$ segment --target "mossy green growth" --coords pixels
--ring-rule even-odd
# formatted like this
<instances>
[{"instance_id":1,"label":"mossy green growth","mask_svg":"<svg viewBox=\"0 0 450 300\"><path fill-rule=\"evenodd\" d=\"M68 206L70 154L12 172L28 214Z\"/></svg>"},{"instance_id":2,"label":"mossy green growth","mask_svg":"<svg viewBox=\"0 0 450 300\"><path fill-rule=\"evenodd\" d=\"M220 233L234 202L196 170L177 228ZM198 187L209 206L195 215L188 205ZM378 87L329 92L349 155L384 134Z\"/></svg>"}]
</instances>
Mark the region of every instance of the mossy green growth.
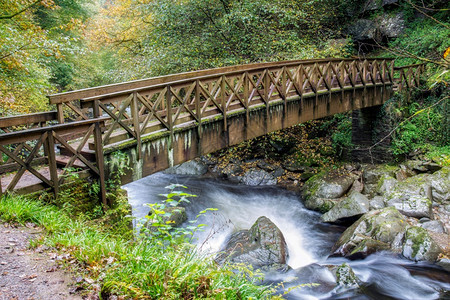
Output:
<instances>
[{"instance_id":1,"label":"mossy green growth","mask_svg":"<svg viewBox=\"0 0 450 300\"><path fill-rule=\"evenodd\" d=\"M419 227L414 227L410 228L406 233L405 240L411 240L412 244L411 245L412 251L413 249L411 257L414 258L420 253L418 252L426 252L430 246L431 243L429 235L426 229Z\"/></svg>"}]
</instances>

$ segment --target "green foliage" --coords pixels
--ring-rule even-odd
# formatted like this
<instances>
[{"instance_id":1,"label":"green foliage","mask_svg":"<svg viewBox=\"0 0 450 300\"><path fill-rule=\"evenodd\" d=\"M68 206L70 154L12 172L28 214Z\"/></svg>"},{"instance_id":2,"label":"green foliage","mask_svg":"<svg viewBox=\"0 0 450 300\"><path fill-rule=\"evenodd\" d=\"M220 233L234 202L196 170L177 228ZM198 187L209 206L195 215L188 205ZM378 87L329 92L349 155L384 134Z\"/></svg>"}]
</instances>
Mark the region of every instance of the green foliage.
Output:
<instances>
[{"instance_id":1,"label":"green foliage","mask_svg":"<svg viewBox=\"0 0 450 300\"><path fill-rule=\"evenodd\" d=\"M46 229L50 233L32 244L36 245L41 243L64 250L70 254L68 259L77 261L81 270L97 284L101 286L101 292L103 296L114 294L128 298L141 299L145 298L158 299L195 299L199 298L220 299L259 299L270 298L271 288L256 285L257 278L252 270L241 266L238 274L234 273L231 268L218 266L211 257L200 255L191 245L183 243L164 248L154 244L149 239L139 239L134 241L110 231L102 225L71 218L64 212L38 201L31 201L22 197L12 196L7 196L0 199L0 218L4 221L21 223L32 222Z\"/></svg>"},{"instance_id":2,"label":"green foliage","mask_svg":"<svg viewBox=\"0 0 450 300\"><path fill-rule=\"evenodd\" d=\"M443 93L439 87L435 87L431 94L423 93L416 93L408 100L407 95L398 95L394 100L396 103L395 113L398 119L398 123L392 143L393 154L402 157L419 148L426 149L429 144L438 147L447 147L450 143L449 135L450 129L450 125L448 121L450 113L450 104L448 91Z\"/></svg>"},{"instance_id":3,"label":"green foliage","mask_svg":"<svg viewBox=\"0 0 450 300\"><path fill-rule=\"evenodd\" d=\"M450 32L448 29L429 18L415 18L415 21L409 23L404 35L396 39L389 44L389 47L400 49L401 53L408 53L411 55L408 55L397 57L395 62L397 66L412 64L421 62L414 57L419 57L433 61L441 61L444 52L448 46L448 42L450 39ZM450 25L450 20L447 13L447 18L442 18L442 21L448 25ZM433 70L437 66L430 65L428 67Z\"/></svg>"},{"instance_id":4,"label":"green foliage","mask_svg":"<svg viewBox=\"0 0 450 300\"><path fill-rule=\"evenodd\" d=\"M340 158L344 157L345 152L349 150L353 147L352 140L352 121L351 116L348 112L343 114L337 114L328 120L324 121L321 125L322 130L326 130L331 132L331 136L332 146L335 154Z\"/></svg>"},{"instance_id":5,"label":"green foliage","mask_svg":"<svg viewBox=\"0 0 450 300\"><path fill-rule=\"evenodd\" d=\"M104 64L105 70L112 66L110 81L139 78L216 67L254 62L349 55L348 43L328 43L328 38L339 38L339 23L334 22L341 16L341 11L328 8L338 6L339 1L332 0L322 1L284 1L254 0L248 1L226 0L221 1L203 0L174 1L169 0L135 2L119 2L112 4L98 16L99 20L108 26L110 34L104 35L101 30L94 29L92 36L105 36L101 41L100 52L107 52L114 56L113 63ZM112 17L117 21L113 26L107 23ZM110 52L111 47L117 51ZM106 39L108 46L103 45Z\"/></svg>"},{"instance_id":6,"label":"green foliage","mask_svg":"<svg viewBox=\"0 0 450 300\"><path fill-rule=\"evenodd\" d=\"M171 217L174 212L181 213L175 209L178 208L182 205L191 202L187 199L191 197L196 197L196 195L191 194L178 190L180 188L188 188L179 184L173 184L166 187L171 191L167 194L161 194L165 199L160 203L156 203L148 204L150 211L146 218L150 228L143 227L141 230L147 239L148 238L154 243L164 247L171 246L182 243L187 243L196 231L200 230L205 224L195 224L198 222L198 218L209 211L214 211L218 209L208 208L200 212L196 217L196 219L188 221L189 225L186 227L181 227L172 220ZM169 207L176 210L168 210Z\"/></svg>"}]
</instances>

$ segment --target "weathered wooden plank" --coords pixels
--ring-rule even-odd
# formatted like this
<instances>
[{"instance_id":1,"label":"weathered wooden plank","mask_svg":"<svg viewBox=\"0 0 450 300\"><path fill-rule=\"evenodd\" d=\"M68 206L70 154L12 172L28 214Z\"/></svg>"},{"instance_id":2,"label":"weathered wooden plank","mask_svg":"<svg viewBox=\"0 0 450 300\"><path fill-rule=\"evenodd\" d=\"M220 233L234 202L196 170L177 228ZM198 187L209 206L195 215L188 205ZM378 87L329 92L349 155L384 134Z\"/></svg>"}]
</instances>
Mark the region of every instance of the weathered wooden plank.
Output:
<instances>
[{"instance_id":1,"label":"weathered wooden plank","mask_svg":"<svg viewBox=\"0 0 450 300\"><path fill-rule=\"evenodd\" d=\"M48 111L50 112L36 113L29 114L23 115L13 116L0 118L0 128L4 128L8 127L26 125L40 123L42 122L55 121L57 120L57 111Z\"/></svg>"},{"instance_id":2,"label":"weathered wooden plank","mask_svg":"<svg viewBox=\"0 0 450 300\"><path fill-rule=\"evenodd\" d=\"M72 133L82 132L86 129L92 124L98 122L102 123L110 118L107 117L98 118L87 120L55 125L44 127L35 128L14 132L2 134L0 136L0 145L6 145L20 143L33 140L39 139L41 135L45 132L50 131L56 131L60 135Z\"/></svg>"}]
</instances>

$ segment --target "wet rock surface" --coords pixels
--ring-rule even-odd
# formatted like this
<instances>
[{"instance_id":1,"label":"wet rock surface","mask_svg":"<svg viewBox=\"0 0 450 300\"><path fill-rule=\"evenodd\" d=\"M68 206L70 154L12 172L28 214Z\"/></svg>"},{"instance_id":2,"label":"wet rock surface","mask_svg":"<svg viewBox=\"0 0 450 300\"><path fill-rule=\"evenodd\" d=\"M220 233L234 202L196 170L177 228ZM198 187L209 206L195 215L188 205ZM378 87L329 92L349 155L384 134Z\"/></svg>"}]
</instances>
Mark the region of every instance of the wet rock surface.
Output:
<instances>
[{"instance_id":1,"label":"wet rock surface","mask_svg":"<svg viewBox=\"0 0 450 300\"><path fill-rule=\"evenodd\" d=\"M405 217L392 207L379 210L372 211L364 215L344 232L334 246L332 251L335 255L348 256L356 255L356 254L365 256L372 253L383 250L390 250L400 252L402 248L402 243L408 224Z\"/></svg>"},{"instance_id":2,"label":"wet rock surface","mask_svg":"<svg viewBox=\"0 0 450 300\"><path fill-rule=\"evenodd\" d=\"M330 210L321 216L321 220L324 222L333 222L342 223L350 220L351 219L356 219L365 213L369 211L370 206L368 198L364 195L358 192L352 192L349 196L344 199L340 201Z\"/></svg>"},{"instance_id":3,"label":"wet rock surface","mask_svg":"<svg viewBox=\"0 0 450 300\"><path fill-rule=\"evenodd\" d=\"M262 216L257 220L249 230L242 230L232 235L228 241L223 251L216 259L222 263L228 262L235 263L244 263L252 266L256 269L262 269L266 270L275 269L283 270L287 269L286 263L289 256L286 243L283 235L277 226L266 217Z\"/></svg>"}]
</instances>

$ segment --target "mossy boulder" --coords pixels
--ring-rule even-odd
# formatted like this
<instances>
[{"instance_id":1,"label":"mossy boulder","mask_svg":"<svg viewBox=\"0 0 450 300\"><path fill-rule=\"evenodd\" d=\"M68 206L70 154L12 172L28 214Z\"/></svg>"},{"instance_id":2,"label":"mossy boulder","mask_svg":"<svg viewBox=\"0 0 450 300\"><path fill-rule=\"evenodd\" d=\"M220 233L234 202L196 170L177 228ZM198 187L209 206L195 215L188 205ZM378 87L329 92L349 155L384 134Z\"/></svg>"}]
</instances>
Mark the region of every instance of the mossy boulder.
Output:
<instances>
[{"instance_id":1,"label":"mossy boulder","mask_svg":"<svg viewBox=\"0 0 450 300\"><path fill-rule=\"evenodd\" d=\"M334 255L346 256L359 255L366 255L383 250L389 250L401 252L403 239L408 225L405 218L398 210L393 207L390 207L379 210L371 211L365 214L344 232L333 247L332 251Z\"/></svg>"},{"instance_id":2,"label":"mossy boulder","mask_svg":"<svg viewBox=\"0 0 450 300\"><path fill-rule=\"evenodd\" d=\"M217 257L217 261L221 262L242 263L253 266L253 268L257 269L272 270L270 269L287 270L288 251L286 242L282 233L279 229L271 220L263 216L257 220L249 230L242 230L232 235L228 241L222 253Z\"/></svg>"},{"instance_id":3,"label":"mossy boulder","mask_svg":"<svg viewBox=\"0 0 450 300\"><path fill-rule=\"evenodd\" d=\"M419 261L429 261L433 262L437 260L438 257L442 250L439 246L433 239L429 232L425 229L417 226L413 226L406 231L405 240L403 246L402 254L407 258L412 260Z\"/></svg>"},{"instance_id":4,"label":"mossy boulder","mask_svg":"<svg viewBox=\"0 0 450 300\"><path fill-rule=\"evenodd\" d=\"M433 200L441 204L450 204L450 167L445 167L440 170L434 173L428 177L429 183L431 186L431 191Z\"/></svg>"},{"instance_id":5,"label":"mossy boulder","mask_svg":"<svg viewBox=\"0 0 450 300\"><path fill-rule=\"evenodd\" d=\"M378 184L379 181L382 176L386 176L395 177L396 172L400 169L399 168L395 166L385 165L371 165L364 168L362 176L364 184Z\"/></svg>"},{"instance_id":6,"label":"mossy boulder","mask_svg":"<svg viewBox=\"0 0 450 300\"><path fill-rule=\"evenodd\" d=\"M343 263L343 264L339 266L336 270L336 278L337 286L338 290L339 288L352 289L359 288L360 281L355 274L353 270L347 263Z\"/></svg>"},{"instance_id":7,"label":"mossy boulder","mask_svg":"<svg viewBox=\"0 0 450 300\"><path fill-rule=\"evenodd\" d=\"M382 175L377 183L376 190L376 194L380 195L384 195L387 192L391 190L397 184L398 180L394 178L389 175Z\"/></svg>"},{"instance_id":8,"label":"mossy boulder","mask_svg":"<svg viewBox=\"0 0 450 300\"><path fill-rule=\"evenodd\" d=\"M419 218L424 217L433 218L432 207L432 201L430 200L431 192L431 188L428 174L421 174L402 181L398 181L393 187L384 193L384 200L387 205L397 208L401 213L407 216Z\"/></svg>"},{"instance_id":9,"label":"mossy boulder","mask_svg":"<svg viewBox=\"0 0 450 300\"><path fill-rule=\"evenodd\" d=\"M345 195L349 190L355 180L357 177L354 173L341 174L334 172L328 173L322 172L310 178L303 187L302 192L302 197L307 208L310 209L322 212L327 212L333 207L337 199Z\"/></svg>"},{"instance_id":10,"label":"mossy boulder","mask_svg":"<svg viewBox=\"0 0 450 300\"><path fill-rule=\"evenodd\" d=\"M360 193L355 191L356 192L351 192L349 196L338 202L327 212L320 217L323 222L339 223L346 222L352 219L355 219L368 212L370 207L369 200L366 196Z\"/></svg>"},{"instance_id":11,"label":"mossy boulder","mask_svg":"<svg viewBox=\"0 0 450 300\"><path fill-rule=\"evenodd\" d=\"M364 185L362 193L368 195L372 197L381 192L384 188L384 179L388 179L387 184L391 183L391 179L394 179L395 175L399 168L395 166L385 165L369 165L364 168L362 175L362 181Z\"/></svg>"}]
</instances>

